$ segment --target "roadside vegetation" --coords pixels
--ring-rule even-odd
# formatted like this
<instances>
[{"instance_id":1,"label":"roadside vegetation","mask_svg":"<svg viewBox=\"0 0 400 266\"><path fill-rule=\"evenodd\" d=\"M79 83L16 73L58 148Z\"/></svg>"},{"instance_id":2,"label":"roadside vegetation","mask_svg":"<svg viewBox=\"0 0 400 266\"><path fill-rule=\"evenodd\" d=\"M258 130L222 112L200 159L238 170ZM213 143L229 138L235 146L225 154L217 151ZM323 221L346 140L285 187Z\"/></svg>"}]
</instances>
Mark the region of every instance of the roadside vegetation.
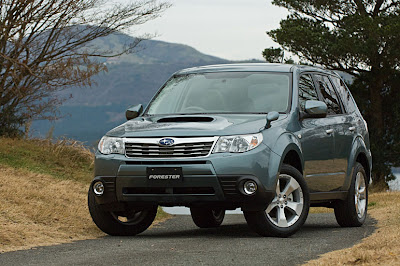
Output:
<instances>
[{"instance_id":1,"label":"roadside vegetation","mask_svg":"<svg viewBox=\"0 0 400 266\"><path fill-rule=\"evenodd\" d=\"M305 265L392 265L400 265L400 192L378 192L369 194L369 216L377 220L377 229L373 234L366 238L360 243L350 248L331 252L323 255L318 259L310 261Z\"/></svg>"},{"instance_id":2,"label":"roadside vegetation","mask_svg":"<svg viewBox=\"0 0 400 266\"><path fill-rule=\"evenodd\" d=\"M85 239L97 238L104 235L91 220L87 207L87 192L92 176L94 155L78 141L63 140L52 142L45 140L31 140L0 138L0 252L4 252L46 245L50 245ZM164 211L159 210L156 222L169 217Z\"/></svg>"},{"instance_id":3,"label":"roadside vegetation","mask_svg":"<svg viewBox=\"0 0 400 266\"><path fill-rule=\"evenodd\" d=\"M80 142L66 139L53 142L46 139L28 139L28 140L16 138L0 138L0 164L9 166L13 168L26 170L38 174L46 174L58 179L70 179L86 183L90 182L92 177L94 154Z\"/></svg>"}]
</instances>

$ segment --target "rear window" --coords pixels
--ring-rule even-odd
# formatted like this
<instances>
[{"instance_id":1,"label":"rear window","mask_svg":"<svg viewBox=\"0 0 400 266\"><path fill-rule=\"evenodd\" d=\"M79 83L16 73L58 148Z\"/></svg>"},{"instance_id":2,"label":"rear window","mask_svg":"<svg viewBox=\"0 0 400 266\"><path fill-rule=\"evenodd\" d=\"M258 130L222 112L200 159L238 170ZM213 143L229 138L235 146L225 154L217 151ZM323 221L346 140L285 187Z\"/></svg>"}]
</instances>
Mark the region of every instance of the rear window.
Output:
<instances>
[{"instance_id":1,"label":"rear window","mask_svg":"<svg viewBox=\"0 0 400 266\"><path fill-rule=\"evenodd\" d=\"M331 79L341 99L345 109L347 113L351 113L356 111L357 109L355 102L353 98L343 81L339 78L334 76L330 76Z\"/></svg>"}]
</instances>

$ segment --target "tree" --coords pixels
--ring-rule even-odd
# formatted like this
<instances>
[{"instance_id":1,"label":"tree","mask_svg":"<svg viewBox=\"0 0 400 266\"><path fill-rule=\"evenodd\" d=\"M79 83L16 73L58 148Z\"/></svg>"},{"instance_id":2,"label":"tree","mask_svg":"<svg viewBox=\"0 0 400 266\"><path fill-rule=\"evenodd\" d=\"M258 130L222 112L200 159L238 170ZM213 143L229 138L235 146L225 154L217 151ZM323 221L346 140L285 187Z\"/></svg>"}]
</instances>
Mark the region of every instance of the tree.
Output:
<instances>
[{"instance_id":1,"label":"tree","mask_svg":"<svg viewBox=\"0 0 400 266\"><path fill-rule=\"evenodd\" d=\"M262 53L263 57L265 58L267 62L272 63L280 63L291 64L295 64L295 61L290 56L289 58L285 57L284 49L271 47L270 48L266 48Z\"/></svg>"},{"instance_id":2,"label":"tree","mask_svg":"<svg viewBox=\"0 0 400 266\"><path fill-rule=\"evenodd\" d=\"M283 62L284 54L284 50L280 48L275 48L271 47L266 49L262 52L263 57L265 58L267 62L272 63L281 63Z\"/></svg>"},{"instance_id":3,"label":"tree","mask_svg":"<svg viewBox=\"0 0 400 266\"><path fill-rule=\"evenodd\" d=\"M361 110L369 125L371 145L373 156L373 171L374 181L379 183L391 178L391 167L400 166L400 60L400 1L395 0L274 0L273 4L286 8L290 13L287 18L280 22L280 28L268 32L268 35L285 49L297 55L301 60L328 68L343 71L355 76L355 80L350 89L354 95Z\"/></svg>"},{"instance_id":4,"label":"tree","mask_svg":"<svg viewBox=\"0 0 400 266\"><path fill-rule=\"evenodd\" d=\"M138 26L161 15L164 10L169 7L168 3L151 0L130 1L126 4L118 3L111 4L104 0L0 0L0 135L17 135L21 133L21 126L35 119L49 119L57 117L58 113L57 108L65 99L57 96L57 92L71 86L90 86L94 75L102 71L106 70L106 66L97 58L115 56L132 51L140 41L149 36L143 36L119 51L103 51L96 47L95 40L120 31L127 31L133 26Z\"/></svg>"}]
</instances>

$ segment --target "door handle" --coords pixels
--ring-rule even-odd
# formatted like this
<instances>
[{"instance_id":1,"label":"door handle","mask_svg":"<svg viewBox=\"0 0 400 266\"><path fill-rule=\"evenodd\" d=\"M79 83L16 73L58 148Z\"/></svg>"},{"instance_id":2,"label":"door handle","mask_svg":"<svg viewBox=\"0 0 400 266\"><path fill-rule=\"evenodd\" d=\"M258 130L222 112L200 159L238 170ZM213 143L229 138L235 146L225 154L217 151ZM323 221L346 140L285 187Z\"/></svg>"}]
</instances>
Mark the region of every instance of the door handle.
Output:
<instances>
[{"instance_id":1,"label":"door handle","mask_svg":"<svg viewBox=\"0 0 400 266\"><path fill-rule=\"evenodd\" d=\"M353 126L348 129L351 131L355 131L356 127Z\"/></svg>"},{"instance_id":2,"label":"door handle","mask_svg":"<svg viewBox=\"0 0 400 266\"><path fill-rule=\"evenodd\" d=\"M325 133L330 134L334 132L334 130L333 129L329 129L325 131L327 132Z\"/></svg>"}]
</instances>

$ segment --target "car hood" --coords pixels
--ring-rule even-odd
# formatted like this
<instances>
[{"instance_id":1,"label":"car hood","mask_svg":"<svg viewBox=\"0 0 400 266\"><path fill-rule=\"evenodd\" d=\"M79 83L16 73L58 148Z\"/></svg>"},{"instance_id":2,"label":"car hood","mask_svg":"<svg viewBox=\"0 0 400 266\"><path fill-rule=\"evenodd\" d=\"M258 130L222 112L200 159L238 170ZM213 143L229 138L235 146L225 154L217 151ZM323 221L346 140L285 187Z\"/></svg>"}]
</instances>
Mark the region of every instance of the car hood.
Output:
<instances>
[{"instance_id":1,"label":"car hood","mask_svg":"<svg viewBox=\"0 0 400 266\"><path fill-rule=\"evenodd\" d=\"M228 115L190 115L168 116L146 117L140 117L129 121L111 130L107 134L108 136L121 137L164 137L169 136L174 137L185 136L212 136L229 135L248 134L260 132L266 125L266 114L230 114Z\"/></svg>"}]
</instances>

